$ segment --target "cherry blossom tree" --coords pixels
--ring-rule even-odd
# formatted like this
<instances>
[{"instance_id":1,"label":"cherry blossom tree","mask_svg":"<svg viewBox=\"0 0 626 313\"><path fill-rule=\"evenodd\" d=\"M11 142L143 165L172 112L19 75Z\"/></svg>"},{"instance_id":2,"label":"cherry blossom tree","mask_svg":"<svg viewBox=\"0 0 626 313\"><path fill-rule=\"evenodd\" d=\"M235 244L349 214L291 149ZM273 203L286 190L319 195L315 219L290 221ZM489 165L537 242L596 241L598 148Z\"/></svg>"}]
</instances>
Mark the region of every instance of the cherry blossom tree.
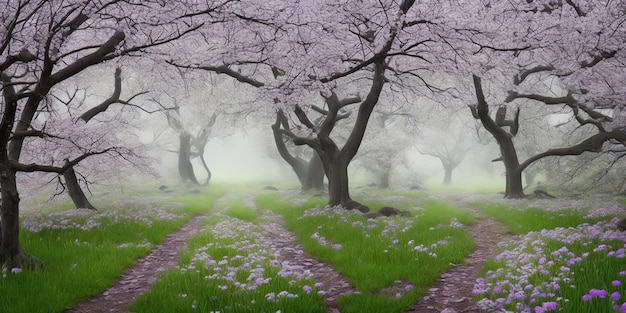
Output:
<instances>
[{"instance_id":1,"label":"cherry blossom tree","mask_svg":"<svg viewBox=\"0 0 626 313\"><path fill-rule=\"evenodd\" d=\"M476 112L485 127L499 143L507 176L506 198L524 197L521 181L522 173L533 162L549 156L579 155L585 152L601 152L610 144L625 143L623 104L624 89L618 78L624 74L624 40L626 32L624 28L624 2L566 1L521 1L496 4L492 3L490 8L485 7L485 11L500 10L490 15L508 23L501 24L500 33L509 38L503 38L486 31L481 31L484 36L467 37L482 59L482 69L475 70L473 79L478 102ZM489 117L489 109L486 96L492 97L490 102L502 108L517 100L530 100L543 105L560 107L572 116L571 121L583 127L595 129L595 133L568 147L550 149L527 158L524 162L519 161L513 141L513 126L500 124ZM506 93L485 95L481 79L488 76L498 80L498 88Z\"/></svg>"},{"instance_id":2,"label":"cherry blossom tree","mask_svg":"<svg viewBox=\"0 0 626 313\"><path fill-rule=\"evenodd\" d=\"M222 25L228 31L204 36L206 42L219 42L225 51L219 58L208 56L178 56L171 62L188 67L203 69L229 75L242 82L254 85L250 77L276 78L258 86L269 103L295 115L300 125L310 131L306 137L300 136L293 143L311 146L321 158L329 183L329 205L342 205L348 208L364 208L352 200L349 193L347 167L359 149L370 117L382 94L394 91L392 86L401 82L403 87L428 85L421 76L435 67L426 60L446 48L432 49L429 45L448 32L447 21L454 21L458 16L448 18L450 10L463 11L459 6L448 4L442 7L436 1L421 4L413 10L414 1L350 1L343 3L328 1L298 1L291 3L242 3L236 18ZM340 146L329 136L335 127L336 117L354 93L364 95L356 110L356 122L344 144ZM320 93L325 100L328 114L322 125L316 125L309 115L313 97Z\"/></svg>"},{"instance_id":3,"label":"cherry blossom tree","mask_svg":"<svg viewBox=\"0 0 626 313\"><path fill-rule=\"evenodd\" d=\"M100 127L99 132L89 128L91 123L84 123L85 134L67 141L75 140L81 146L94 147L73 158L48 160L44 163L25 163L29 157L25 154L31 140L37 138L50 140L57 137L48 135L51 127L75 126L74 121L60 115L56 117L54 113L58 111L49 97L64 82L93 66L125 56L140 56L151 50L166 46L203 26L212 22L208 16L230 1L208 5L179 2L144 1L140 3L129 1L64 1L52 0L38 1L20 0L3 2L2 18L3 25L0 29L0 72L2 76L3 104L2 121L0 125L0 160L2 203L1 208L0 263L15 266L27 265L32 258L20 250L19 243L19 195L16 183L16 171L40 171L64 174L84 160L95 155L122 155L121 149L114 147L97 147L101 138L106 137L106 127ZM69 129L58 129L62 137L73 138ZM40 118L45 115L58 119L48 124L45 120L38 124ZM205 11L205 18L201 20L192 13ZM65 162L60 167L52 162ZM85 114L85 121L91 118Z\"/></svg>"}]
</instances>

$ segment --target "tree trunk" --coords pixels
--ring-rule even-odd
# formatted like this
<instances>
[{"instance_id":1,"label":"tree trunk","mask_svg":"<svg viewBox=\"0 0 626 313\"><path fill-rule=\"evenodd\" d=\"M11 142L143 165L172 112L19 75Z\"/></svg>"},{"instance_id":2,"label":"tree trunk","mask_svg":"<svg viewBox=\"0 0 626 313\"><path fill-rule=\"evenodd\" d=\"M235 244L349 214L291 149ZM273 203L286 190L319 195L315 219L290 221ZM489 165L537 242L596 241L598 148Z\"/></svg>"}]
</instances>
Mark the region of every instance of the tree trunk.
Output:
<instances>
[{"instance_id":1,"label":"tree trunk","mask_svg":"<svg viewBox=\"0 0 626 313\"><path fill-rule=\"evenodd\" d=\"M204 155L204 150L200 151L200 157L203 167L204 167L207 174L207 177L205 182L203 185L203 186L207 186L209 184L212 177L212 173L207 165L203 155Z\"/></svg>"},{"instance_id":2,"label":"tree trunk","mask_svg":"<svg viewBox=\"0 0 626 313\"><path fill-rule=\"evenodd\" d=\"M389 169L384 169L381 174L380 177L379 188L382 189L388 189L390 186L391 170Z\"/></svg>"},{"instance_id":3,"label":"tree trunk","mask_svg":"<svg viewBox=\"0 0 626 313\"><path fill-rule=\"evenodd\" d=\"M444 175L443 184L446 185L450 185L452 180L452 173L454 168L450 166L444 166Z\"/></svg>"},{"instance_id":4,"label":"tree trunk","mask_svg":"<svg viewBox=\"0 0 626 313\"><path fill-rule=\"evenodd\" d=\"M323 155L322 160L328 180L329 186L329 199L328 204L329 206L344 205L353 202L349 194L348 174L347 169L348 163L346 159L340 157L339 151L335 151L325 152Z\"/></svg>"},{"instance_id":5,"label":"tree trunk","mask_svg":"<svg viewBox=\"0 0 626 313\"><path fill-rule=\"evenodd\" d=\"M524 198L525 196L523 190L522 177L522 173L516 151L511 137L507 137L497 140L502 154L502 159L505 167L506 177L506 181L505 198L514 199Z\"/></svg>"},{"instance_id":6,"label":"tree trunk","mask_svg":"<svg viewBox=\"0 0 626 313\"><path fill-rule=\"evenodd\" d=\"M313 171L312 173L313 160L316 156L311 159L308 164L302 159L291 154L285 145L283 133L281 130L281 125L285 130L289 129L288 121L282 110L278 110L276 113L276 122L271 125L272 130L276 147L279 154L284 161L288 163L296 175L301 185L301 191L307 191L314 188L314 181L317 177ZM321 160L317 157L319 164L321 167ZM323 171L322 173L322 181L323 179Z\"/></svg>"},{"instance_id":7,"label":"tree trunk","mask_svg":"<svg viewBox=\"0 0 626 313\"><path fill-rule=\"evenodd\" d=\"M489 115L489 108L485 100L480 78L474 75L473 78L477 99L476 114L487 131L491 133L496 140L499 146L506 173L506 181L505 198L525 198L523 190L522 179L522 171L512 139L512 135L505 131L495 123L493 119Z\"/></svg>"},{"instance_id":8,"label":"tree trunk","mask_svg":"<svg viewBox=\"0 0 626 313\"><path fill-rule=\"evenodd\" d=\"M182 132L179 137L180 142L179 151L178 168L180 177L183 183L189 180L194 184L199 185L199 183L195 175L191 161L191 135L187 133Z\"/></svg>"},{"instance_id":9,"label":"tree trunk","mask_svg":"<svg viewBox=\"0 0 626 313\"><path fill-rule=\"evenodd\" d=\"M523 172L524 177L526 186L528 186L532 185L537 174L533 171L529 171L527 170Z\"/></svg>"},{"instance_id":10,"label":"tree trunk","mask_svg":"<svg viewBox=\"0 0 626 313\"><path fill-rule=\"evenodd\" d=\"M325 173L323 164L321 159L316 152L310 159L306 169L305 177L304 182L302 185L302 191L314 190L318 191L322 191L325 189L324 184L324 179Z\"/></svg>"},{"instance_id":11,"label":"tree trunk","mask_svg":"<svg viewBox=\"0 0 626 313\"><path fill-rule=\"evenodd\" d=\"M63 173L63 175L68 193L74 204L77 209L85 209L96 210L96 208L91 204L81 188L75 172L72 166L68 170Z\"/></svg>"},{"instance_id":12,"label":"tree trunk","mask_svg":"<svg viewBox=\"0 0 626 313\"><path fill-rule=\"evenodd\" d=\"M16 184L15 172L11 169L5 149L0 161L0 181L1 195L0 220L1 225L0 232L0 265L8 264L9 267L18 267L17 258L20 253L19 238L19 196Z\"/></svg>"}]
</instances>

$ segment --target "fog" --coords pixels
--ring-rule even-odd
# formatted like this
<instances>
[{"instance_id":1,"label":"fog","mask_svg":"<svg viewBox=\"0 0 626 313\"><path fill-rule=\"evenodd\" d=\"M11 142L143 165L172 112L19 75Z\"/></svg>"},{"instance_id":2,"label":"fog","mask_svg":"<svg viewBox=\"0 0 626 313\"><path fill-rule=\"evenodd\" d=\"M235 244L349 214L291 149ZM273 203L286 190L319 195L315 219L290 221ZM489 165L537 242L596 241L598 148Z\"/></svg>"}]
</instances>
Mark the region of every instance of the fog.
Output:
<instances>
[{"instance_id":1,"label":"fog","mask_svg":"<svg viewBox=\"0 0 626 313\"><path fill-rule=\"evenodd\" d=\"M295 174L286 162L281 159L276 150L269 128L266 133L258 132L254 134L248 134L240 132L221 138L212 138L206 146L204 156L208 166L212 173L211 183L238 183L272 185L278 185L284 188L297 188L299 183ZM454 171L452 185L443 187L442 183L444 171L440 160L434 157L421 154L416 148L410 148L405 151L407 163L397 164L392 173L391 188L405 189L418 185L428 188L472 190L472 188L480 189L484 186L504 188L504 168L501 163L494 163L484 156L485 152L493 150L482 146L478 145ZM179 182L176 153L162 153L160 172L162 184L175 184ZM376 176L359 166L359 153L349 167L350 184L352 188L376 183ZM198 180L204 181L206 175L197 157L192 161ZM498 151L494 150L493 156L497 156Z\"/></svg>"}]
</instances>

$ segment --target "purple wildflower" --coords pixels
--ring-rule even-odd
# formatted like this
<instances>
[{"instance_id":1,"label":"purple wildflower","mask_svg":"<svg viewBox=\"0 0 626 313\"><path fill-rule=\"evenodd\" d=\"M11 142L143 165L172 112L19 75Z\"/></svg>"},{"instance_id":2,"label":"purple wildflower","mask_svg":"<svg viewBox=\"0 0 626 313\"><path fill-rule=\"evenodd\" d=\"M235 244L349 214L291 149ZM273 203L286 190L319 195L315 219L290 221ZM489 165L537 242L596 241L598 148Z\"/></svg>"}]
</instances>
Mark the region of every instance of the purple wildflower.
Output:
<instances>
[{"instance_id":1,"label":"purple wildflower","mask_svg":"<svg viewBox=\"0 0 626 313\"><path fill-rule=\"evenodd\" d=\"M614 291L611 295L611 299L614 301L616 301L620 299L620 294L617 290L615 293Z\"/></svg>"},{"instance_id":2,"label":"purple wildflower","mask_svg":"<svg viewBox=\"0 0 626 313\"><path fill-rule=\"evenodd\" d=\"M607 294L606 290L603 290L591 289L589 292L590 295L595 297L596 296L600 298L605 298Z\"/></svg>"},{"instance_id":3,"label":"purple wildflower","mask_svg":"<svg viewBox=\"0 0 626 313\"><path fill-rule=\"evenodd\" d=\"M558 309L557 308L557 303L555 302L545 302L542 304L542 308L546 311L550 311Z\"/></svg>"}]
</instances>

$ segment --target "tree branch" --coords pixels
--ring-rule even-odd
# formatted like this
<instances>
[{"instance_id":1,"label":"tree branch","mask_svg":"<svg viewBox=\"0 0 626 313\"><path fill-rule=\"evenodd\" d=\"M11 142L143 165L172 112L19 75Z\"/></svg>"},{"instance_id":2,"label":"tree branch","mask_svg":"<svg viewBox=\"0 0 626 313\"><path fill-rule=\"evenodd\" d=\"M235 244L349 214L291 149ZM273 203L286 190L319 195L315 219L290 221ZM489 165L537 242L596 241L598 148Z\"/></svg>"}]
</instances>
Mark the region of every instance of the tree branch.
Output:
<instances>
[{"instance_id":1,"label":"tree branch","mask_svg":"<svg viewBox=\"0 0 626 313\"><path fill-rule=\"evenodd\" d=\"M604 143L605 142L611 140L617 140L626 145L626 133L619 131L614 131L610 132L601 132L592 136L573 146L564 148L550 149L544 152L531 157L520 164L520 170L522 171L531 164L536 161L548 156L555 156L578 155L582 154L584 152L600 152Z\"/></svg>"}]
</instances>

